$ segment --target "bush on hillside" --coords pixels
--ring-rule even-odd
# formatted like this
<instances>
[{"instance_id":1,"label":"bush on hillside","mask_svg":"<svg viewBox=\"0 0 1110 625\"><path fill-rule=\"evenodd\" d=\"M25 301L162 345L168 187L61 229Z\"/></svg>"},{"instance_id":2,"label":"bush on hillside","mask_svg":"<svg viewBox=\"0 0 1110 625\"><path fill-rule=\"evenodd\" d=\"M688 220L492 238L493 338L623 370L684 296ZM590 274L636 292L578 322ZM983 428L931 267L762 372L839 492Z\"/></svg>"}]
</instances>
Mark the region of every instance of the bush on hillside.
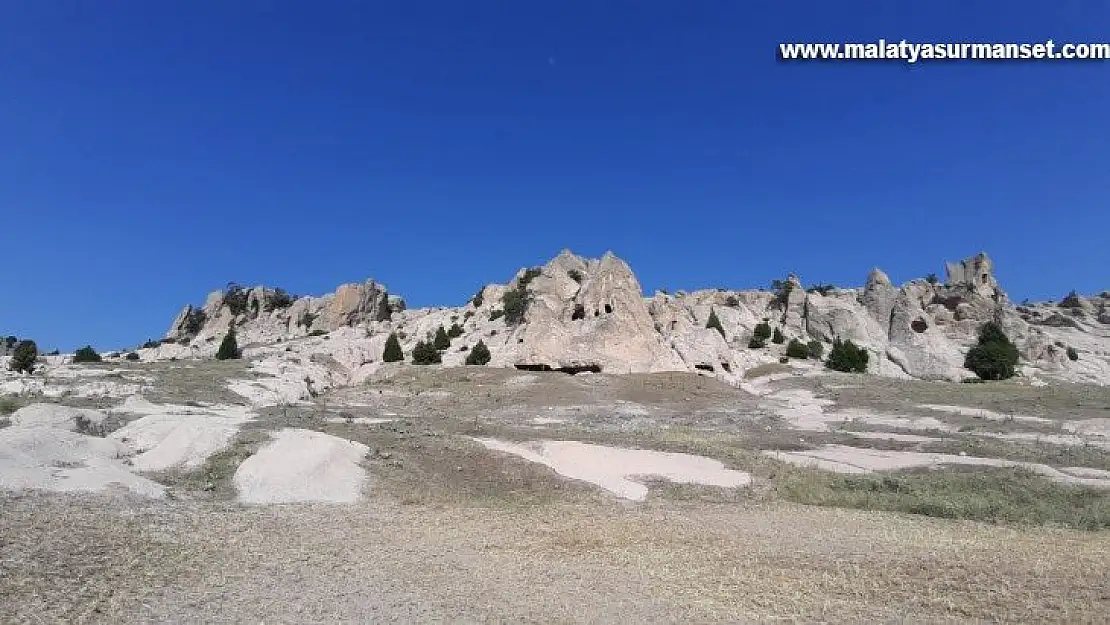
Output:
<instances>
[{"instance_id":1,"label":"bush on hillside","mask_svg":"<svg viewBox=\"0 0 1110 625\"><path fill-rule=\"evenodd\" d=\"M481 307L484 301L484 295L485 285L478 290L478 292L471 298L471 304L476 308Z\"/></svg>"},{"instance_id":2,"label":"bush on hillside","mask_svg":"<svg viewBox=\"0 0 1110 625\"><path fill-rule=\"evenodd\" d=\"M526 289L530 282L535 278L541 276L541 269L537 267L533 267L525 270L518 282L517 288L522 289Z\"/></svg>"},{"instance_id":3,"label":"bush on hillside","mask_svg":"<svg viewBox=\"0 0 1110 625\"><path fill-rule=\"evenodd\" d=\"M772 337L772 330L770 326L767 322L762 322L754 327L753 337L765 341Z\"/></svg>"},{"instance_id":4,"label":"bush on hillside","mask_svg":"<svg viewBox=\"0 0 1110 625\"><path fill-rule=\"evenodd\" d=\"M713 329L719 332L722 338L726 337L725 336L725 332L714 310L711 309L710 315L707 322L706 327L708 329Z\"/></svg>"},{"instance_id":5,"label":"bush on hillside","mask_svg":"<svg viewBox=\"0 0 1110 625\"><path fill-rule=\"evenodd\" d=\"M384 348L382 358L385 363L400 362L404 360L404 354L398 338L395 333L391 333L387 339Z\"/></svg>"},{"instance_id":6,"label":"bush on hillside","mask_svg":"<svg viewBox=\"0 0 1110 625\"><path fill-rule=\"evenodd\" d=\"M38 351L36 343L31 340L24 340L14 344L14 350L9 365L9 370L19 373L32 373L38 356Z\"/></svg>"},{"instance_id":7,"label":"bush on hillside","mask_svg":"<svg viewBox=\"0 0 1110 625\"><path fill-rule=\"evenodd\" d=\"M584 278L583 274L579 270L575 269L568 270L568 276L576 282L581 283Z\"/></svg>"},{"instance_id":8,"label":"bush on hillside","mask_svg":"<svg viewBox=\"0 0 1110 625\"><path fill-rule=\"evenodd\" d=\"M427 343L423 341L419 341L414 348L412 352L413 364L422 365L438 364L442 362L440 354L431 343Z\"/></svg>"},{"instance_id":9,"label":"bush on hillside","mask_svg":"<svg viewBox=\"0 0 1110 625\"><path fill-rule=\"evenodd\" d=\"M1073 361L1078 361L1079 357L1077 350L1073 347L1067 347L1066 354L1069 359Z\"/></svg>"},{"instance_id":10,"label":"bush on hillside","mask_svg":"<svg viewBox=\"0 0 1110 625\"><path fill-rule=\"evenodd\" d=\"M766 347L766 340L757 336L753 336L748 345L749 349L761 349Z\"/></svg>"},{"instance_id":11,"label":"bush on hillside","mask_svg":"<svg viewBox=\"0 0 1110 625\"><path fill-rule=\"evenodd\" d=\"M781 344L785 342L785 337L779 328L775 328L773 332L772 338L772 342L776 344Z\"/></svg>"},{"instance_id":12,"label":"bush on hillside","mask_svg":"<svg viewBox=\"0 0 1110 625\"><path fill-rule=\"evenodd\" d=\"M512 325L517 325L524 321L529 301L529 297L527 291L523 288L515 288L507 291L502 295L503 313L507 324Z\"/></svg>"},{"instance_id":13,"label":"bush on hillside","mask_svg":"<svg viewBox=\"0 0 1110 625\"><path fill-rule=\"evenodd\" d=\"M99 362L103 361L101 357L91 346L87 345L75 351L72 363L83 363Z\"/></svg>"},{"instance_id":14,"label":"bush on hillside","mask_svg":"<svg viewBox=\"0 0 1110 625\"><path fill-rule=\"evenodd\" d=\"M809 358L818 360L822 358L824 353L823 345L820 341L812 340L807 343L807 350Z\"/></svg>"},{"instance_id":15,"label":"bush on hillside","mask_svg":"<svg viewBox=\"0 0 1110 625\"><path fill-rule=\"evenodd\" d=\"M465 365L485 365L489 363L491 359L491 354L488 348L481 339L477 344L471 349L465 360Z\"/></svg>"},{"instance_id":16,"label":"bush on hillside","mask_svg":"<svg viewBox=\"0 0 1110 625\"><path fill-rule=\"evenodd\" d=\"M809 352L806 345L797 339L791 339L787 345L785 353L789 358L804 359L809 358Z\"/></svg>"},{"instance_id":17,"label":"bush on hillside","mask_svg":"<svg viewBox=\"0 0 1110 625\"><path fill-rule=\"evenodd\" d=\"M828 368L836 371L862 373L866 372L869 358L867 351L859 347L851 340L841 341L838 337L834 342L826 363Z\"/></svg>"},{"instance_id":18,"label":"bush on hillside","mask_svg":"<svg viewBox=\"0 0 1110 625\"><path fill-rule=\"evenodd\" d=\"M135 352L130 352L125 355L126 360L132 361L136 361L140 360L140 355Z\"/></svg>"},{"instance_id":19,"label":"bush on hillside","mask_svg":"<svg viewBox=\"0 0 1110 625\"><path fill-rule=\"evenodd\" d=\"M234 328L232 326L228 331L219 346L215 356L217 360L221 360L236 359L240 358L240 351L238 346Z\"/></svg>"},{"instance_id":20,"label":"bush on hillside","mask_svg":"<svg viewBox=\"0 0 1110 625\"><path fill-rule=\"evenodd\" d=\"M447 334L448 338L453 339L462 336L463 332L463 328L456 322L447 330Z\"/></svg>"},{"instance_id":21,"label":"bush on hillside","mask_svg":"<svg viewBox=\"0 0 1110 625\"><path fill-rule=\"evenodd\" d=\"M1003 380L1014 376L1019 355L1016 347L997 323L992 321L986 323L980 330L978 344L970 349L965 358L964 367L972 371L980 378L984 380Z\"/></svg>"},{"instance_id":22,"label":"bush on hillside","mask_svg":"<svg viewBox=\"0 0 1110 625\"><path fill-rule=\"evenodd\" d=\"M433 346L436 350L441 351L448 349L450 346L450 340L443 326L439 326L435 333L433 341Z\"/></svg>"}]
</instances>

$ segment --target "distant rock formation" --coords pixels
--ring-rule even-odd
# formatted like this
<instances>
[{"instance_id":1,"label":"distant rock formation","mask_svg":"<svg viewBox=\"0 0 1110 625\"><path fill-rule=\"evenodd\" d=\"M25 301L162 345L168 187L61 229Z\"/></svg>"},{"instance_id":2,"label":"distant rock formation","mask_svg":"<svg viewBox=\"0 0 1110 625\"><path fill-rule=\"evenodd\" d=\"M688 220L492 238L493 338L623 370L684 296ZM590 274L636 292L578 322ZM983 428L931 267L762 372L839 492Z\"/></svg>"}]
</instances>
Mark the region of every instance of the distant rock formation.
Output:
<instances>
[{"instance_id":1,"label":"distant rock formation","mask_svg":"<svg viewBox=\"0 0 1110 625\"><path fill-rule=\"evenodd\" d=\"M869 372L882 375L956 381L973 375L963 367L964 356L986 321L998 321L1020 349L1024 370L1031 375L1104 383L1110 381L1110 293L1088 298L1073 294L1061 302L1013 306L995 278L991 261L985 254L946 264L946 281L915 279L897 288L879 268L872 269L863 287L804 289L797 275L778 282L776 292L705 290L673 295L662 293L646 298L630 266L610 252L599 259L585 259L565 250L542 267L519 271L508 283L486 285L477 298L460 307L410 309L378 283L346 284L322 297L290 297L279 289L234 287L210 294L203 308L184 307L165 336L173 347L151 353L151 357L210 356L229 327L235 325L240 343L272 355L278 343L330 333L333 339L310 343L313 362L327 362L331 381L358 380L379 366L385 337L396 332L408 359L417 341L429 340L437 328L459 324L463 332L442 355L444 366L462 365L466 348L482 340L492 353L491 366L572 372L597 371L612 373L699 371L737 383L748 368L779 360L784 354L784 344L752 349L748 346L757 324L767 323L791 339L829 344L836 339L850 339L870 351ZM716 315L724 332L706 327L711 313ZM506 304L524 309L521 316L505 315ZM1068 358L1067 347L1076 348L1079 359Z\"/></svg>"}]
</instances>

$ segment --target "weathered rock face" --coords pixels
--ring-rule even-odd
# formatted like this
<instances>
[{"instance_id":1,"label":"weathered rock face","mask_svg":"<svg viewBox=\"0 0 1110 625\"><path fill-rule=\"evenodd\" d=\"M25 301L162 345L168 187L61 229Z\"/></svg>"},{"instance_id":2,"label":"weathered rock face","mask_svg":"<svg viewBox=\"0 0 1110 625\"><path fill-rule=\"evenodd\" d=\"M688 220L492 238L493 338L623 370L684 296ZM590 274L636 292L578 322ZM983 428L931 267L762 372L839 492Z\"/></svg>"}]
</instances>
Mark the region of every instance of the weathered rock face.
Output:
<instances>
[{"instance_id":1,"label":"weathered rock face","mask_svg":"<svg viewBox=\"0 0 1110 625\"><path fill-rule=\"evenodd\" d=\"M360 381L381 365L381 352L387 336L396 332L407 358L418 341L429 341L437 329L458 324L461 333L441 355L445 366L462 365L468 349L480 340L491 350L491 366L616 373L697 370L739 383L747 368L780 360L785 344L749 348L757 324L767 323L787 338L829 344L837 338L852 340L870 352L870 373L952 381L973 375L963 368L963 358L984 322L997 321L1018 346L1027 374L1110 383L1110 297L1069 296L1063 302L1014 307L995 279L991 261L984 253L947 265L947 280L941 285L918 279L897 287L878 269L872 270L863 288L806 292L797 276L790 276L776 292L705 290L646 298L629 265L610 253L599 259L586 259L565 251L542 267L519 272L506 284L486 285L478 298L461 307L411 309L375 281L343 285L325 296L293 298L274 288L228 289L212 293L202 308L186 307L175 319L166 337L178 342L151 353L153 357L210 356L229 327L235 326L240 344L279 363L289 358L329 363L313 381L320 388ZM506 300L526 301L526 309L519 323L504 314ZM723 333L706 327L711 314L717 316ZM1077 349L1078 360L1067 357L1067 346Z\"/></svg>"}]
</instances>

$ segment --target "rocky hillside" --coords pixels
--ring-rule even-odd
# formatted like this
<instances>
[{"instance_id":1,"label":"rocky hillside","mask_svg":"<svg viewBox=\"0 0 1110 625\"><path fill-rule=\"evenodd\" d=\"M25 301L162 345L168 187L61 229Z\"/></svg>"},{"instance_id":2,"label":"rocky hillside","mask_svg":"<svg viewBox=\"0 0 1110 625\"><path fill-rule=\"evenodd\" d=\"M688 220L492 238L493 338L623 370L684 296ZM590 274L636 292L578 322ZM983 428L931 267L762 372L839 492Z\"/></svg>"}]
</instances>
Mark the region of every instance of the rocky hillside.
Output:
<instances>
[{"instance_id":1,"label":"rocky hillside","mask_svg":"<svg viewBox=\"0 0 1110 625\"><path fill-rule=\"evenodd\" d=\"M995 279L991 260L984 254L947 265L943 281L932 276L895 286L880 269L873 269L862 288L804 288L797 276L790 276L773 291L706 290L646 297L630 266L610 253L599 259L586 259L565 251L540 268L521 269L508 283L487 285L463 307L411 309L376 282L343 285L323 297L294 297L277 288L233 286L210 294L203 307L186 306L175 319L160 346L143 350L143 359L210 357L231 326L248 355L264 358L272 370L292 361L313 363L323 386L358 382L381 366L384 343L391 332L398 335L408 360L417 342L430 340L437 328L457 326L449 348L441 352L444 366L462 365L469 349L481 339L492 353L491 366L547 370L611 372L702 371L737 383L748 368L781 360L790 339L822 343L826 354L834 338L850 339L870 352L869 372L880 375L956 381L974 375L962 367L967 349L975 343L978 330L987 320L999 323L1020 349L1022 374L1029 379L1056 379L1104 383L1110 380L1110 293L1090 298L1071 294L1061 302L1013 305ZM763 322L782 333L785 342L749 348L756 326ZM712 314L719 320L720 330L707 327Z\"/></svg>"}]
</instances>

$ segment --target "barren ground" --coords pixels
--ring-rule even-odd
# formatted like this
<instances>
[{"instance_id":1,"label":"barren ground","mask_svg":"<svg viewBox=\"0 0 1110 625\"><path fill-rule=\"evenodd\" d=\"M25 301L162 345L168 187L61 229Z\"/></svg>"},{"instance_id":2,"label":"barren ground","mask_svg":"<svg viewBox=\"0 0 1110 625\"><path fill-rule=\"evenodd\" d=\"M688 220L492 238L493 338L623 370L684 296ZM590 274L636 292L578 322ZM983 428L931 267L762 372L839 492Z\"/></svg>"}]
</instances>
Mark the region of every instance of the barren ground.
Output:
<instances>
[{"instance_id":1,"label":"barren ground","mask_svg":"<svg viewBox=\"0 0 1110 625\"><path fill-rule=\"evenodd\" d=\"M867 449L946 453L1100 471L1110 469L1109 436L1085 436L1076 444L1053 443L1073 425L1110 417L1110 391L1099 387L941 384L844 375L752 380L755 394L693 375L579 376L480 368L439 369L409 366L381 373L363 387L341 389L303 404L267 407L199 471L173 470L147 475L170 486L170 498L150 501L124 492L78 495L29 491L0 493L0 622L244 622L429 621L592 622L792 620L854 622L965 620L1096 622L1110 612L1110 497L1105 490L1059 484L1020 468L938 467L845 476L782 463L764 455L769 451L806 452L831 444ZM237 503L232 477L239 464L284 427L316 430L366 444L368 480L359 503L246 506ZM750 488L679 485L647 477L648 499L635 503L518 457L486 449L474 437L516 441L562 440L702 455L752 475ZM161 402L243 402L226 388L227 378L248 376L239 362L112 365L152 378L141 393ZM824 431L795 429L774 397L785 391L803 391L829 401L822 414L835 416ZM989 410L992 419L923 406L955 406ZM70 405L106 407L119 401L60 397ZM935 427L905 427L910 418L929 418Z\"/></svg>"}]
</instances>

